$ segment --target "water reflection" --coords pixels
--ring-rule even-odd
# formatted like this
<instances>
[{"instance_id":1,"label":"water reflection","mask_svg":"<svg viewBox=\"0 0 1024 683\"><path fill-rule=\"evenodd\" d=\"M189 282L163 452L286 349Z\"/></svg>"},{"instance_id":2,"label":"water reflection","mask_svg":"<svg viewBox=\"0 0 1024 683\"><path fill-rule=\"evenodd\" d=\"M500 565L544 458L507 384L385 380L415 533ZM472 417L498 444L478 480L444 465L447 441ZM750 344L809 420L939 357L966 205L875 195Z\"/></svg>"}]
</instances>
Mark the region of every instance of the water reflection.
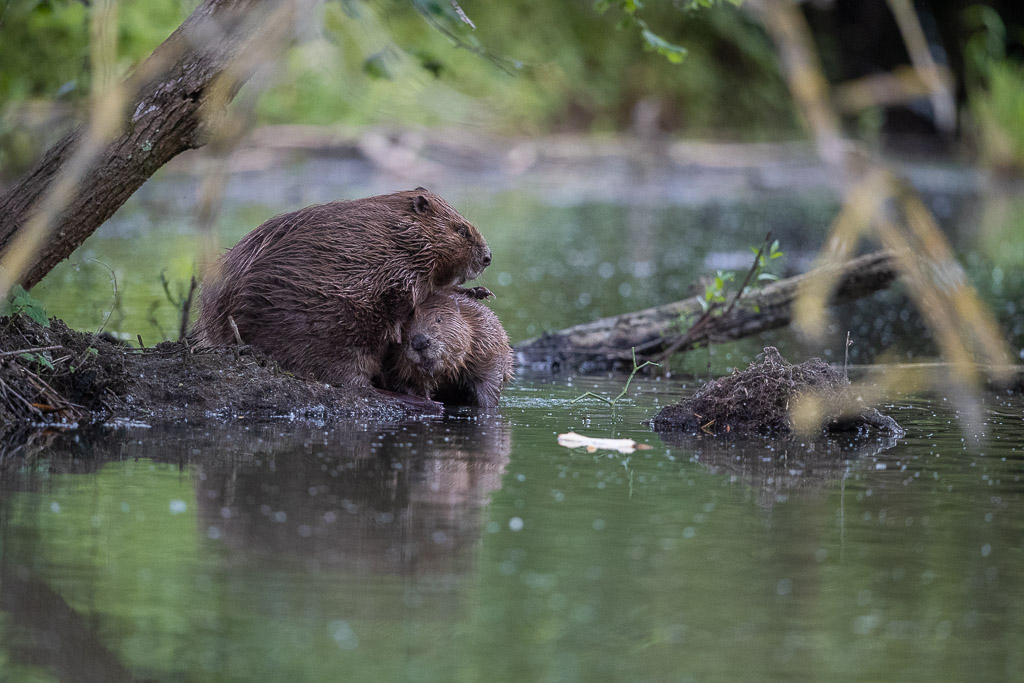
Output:
<instances>
[{"instance_id":1,"label":"water reflection","mask_svg":"<svg viewBox=\"0 0 1024 683\"><path fill-rule=\"evenodd\" d=\"M498 419L486 425L452 422L439 431L433 423L410 424L396 429L336 430L305 438L301 443L259 440L242 454L208 461L197 467L196 490L201 522L210 524L203 532L231 549L232 562L302 562L308 570L350 570L380 574L425 575L463 574L471 567L473 547L480 535L480 515L472 513L487 503L490 493L499 488L511 447L510 430Z\"/></svg>"},{"instance_id":2,"label":"water reflection","mask_svg":"<svg viewBox=\"0 0 1024 683\"><path fill-rule=\"evenodd\" d=\"M888 437L866 438L847 436L823 438L811 441L790 440L764 437L739 438L700 436L679 432L663 432L658 434L664 443L693 453L692 460L704 466L710 474L727 475L732 482L743 484L753 491L756 502L762 509L769 510L798 493L804 497L825 497L836 483L845 479L851 460L869 460L897 446L898 439Z\"/></svg>"},{"instance_id":3,"label":"water reflection","mask_svg":"<svg viewBox=\"0 0 1024 683\"><path fill-rule=\"evenodd\" d=\"M464 576L472 570L490 495L499 488L512 445L509 426L498 417L481 416L385 425L353 425L327 429L287 424L205 430L185 425L89 433L37 433L8 449L0 464L0 667L15 678L38 676L42 670L63 680L129 680L134 676L165 678L169 672L262 674L267 665L291 672L301 669L301 649L289 654L264 652L301 635L309 648L327 627L334 646L347 650L359 645L349 621L367 600L381 624L401 621L411 605L428 603L434 620L447 621L459 605L456 592Z\"/></svg>"},{"instance_id":4,"label":"water reflection","mask_svg":"<svg viewBox=\"0 0 1024 683\"><path fill-rule=\"evenodd\" d=\"M143 459L174 464L193 477L201 532L231 549L234 561L276 560L289 562L303 560L309 568L339 568L402 574L461 572L467 570L468 549L480 534L479 515L469 514L487 503L490 494L499 488L511 448L510 428L499 418L485 416L439 422L415 422L374 427L370 425L325 429L264 425L242 431L181 429L170 426L128 432L123 439L111 439L108 434L36 434L8 457L7 474L0 485L5 490L40 490L58 474L94 474L109 463Z\"/></svg>"}]
</instances>

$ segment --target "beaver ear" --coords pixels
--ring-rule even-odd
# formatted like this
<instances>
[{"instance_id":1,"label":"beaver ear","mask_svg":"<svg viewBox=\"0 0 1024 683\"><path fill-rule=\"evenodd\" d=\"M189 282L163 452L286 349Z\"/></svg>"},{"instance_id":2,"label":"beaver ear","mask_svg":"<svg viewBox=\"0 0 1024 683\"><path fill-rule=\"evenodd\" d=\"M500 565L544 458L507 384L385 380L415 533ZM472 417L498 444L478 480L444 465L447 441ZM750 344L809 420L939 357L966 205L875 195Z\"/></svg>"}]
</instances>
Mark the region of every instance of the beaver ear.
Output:
<instances>
[{"instance_id":1,"label":"beaver ear","mask_svg":"<svg viewBox=\"0 0 1024 683\"><path fill-rule=\"evenodd\" d=\"M412 204L414 211L418 214L422 215L426 214L430 207L430 202L424 195L418 195L413 198ZM424 188L417 188L418 190L422 190Z\"/></svg>"},{"instance_id":2,"label":"beaver ear","mask_svg":"<svg viewBox=\"0 0 1024 683\"><path fill-rule=\"evenodd\" d=\"M430 192L424 187L420 186L414 189L416 190L413 191L424 192Z\"/></svg>"}]
</instances>

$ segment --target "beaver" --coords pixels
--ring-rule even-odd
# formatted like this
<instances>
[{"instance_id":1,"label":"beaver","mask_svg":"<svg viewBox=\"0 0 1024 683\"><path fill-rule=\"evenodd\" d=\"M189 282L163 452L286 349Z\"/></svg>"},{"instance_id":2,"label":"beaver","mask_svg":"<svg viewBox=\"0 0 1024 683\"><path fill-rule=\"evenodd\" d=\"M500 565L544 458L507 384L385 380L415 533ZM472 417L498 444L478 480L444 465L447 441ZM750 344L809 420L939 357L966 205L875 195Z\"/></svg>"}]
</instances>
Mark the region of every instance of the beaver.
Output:
<instances>
[{"instance_id":1,"label":"beaver","mask_svg":"<svg viewBox=\"0 0 1024 683\"><path fill-rule=\"evenodd\" d=\"M505 331L496 315L480 301L482 293L451 290L433 296L417 306L403 333L402 343L391 348L386 358L381 383L388 390L425 397L447 403L495 407L503 384L514 376L514 356Z\"/></svg>"},{"instance_id":2,"label":"beaver","mask_svg":"<svg viewBox=\"0 0 1024 683\"><path fill-rule=\"evenodd\" d=\"M195 327L195 339L200 347L230 344L236 339L233 323L242 342L254 346L297 375L331 383L370 387L389 345L402 343L402 327L416 307L436 293L477 277L491 263L491 252L479 231L441 197L422 188L355 200L329 202L273 217L252 231L219 259L215 276L201 294L201 311Z\"/></svg>"}]
</instances>

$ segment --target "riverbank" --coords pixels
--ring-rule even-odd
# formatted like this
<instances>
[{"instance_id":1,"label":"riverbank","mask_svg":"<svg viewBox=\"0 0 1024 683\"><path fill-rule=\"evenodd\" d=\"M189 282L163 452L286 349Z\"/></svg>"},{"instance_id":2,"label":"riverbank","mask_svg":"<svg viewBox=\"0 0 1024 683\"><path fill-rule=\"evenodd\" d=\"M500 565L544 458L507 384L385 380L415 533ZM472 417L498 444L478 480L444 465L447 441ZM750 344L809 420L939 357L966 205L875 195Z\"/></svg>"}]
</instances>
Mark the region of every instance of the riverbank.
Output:
<instances>
[{"instance_id":1,"label":"riverbank","mask_svg":"<svg viewBox=\"0 0 1024 683\"><path fill-rule=\"evenodd\" d=\"M323 422L341 419L397 419L411 413L411 409L398 401L354 389L305 380L279 369L275 363L249 347L195 352L182 342L164 342L153 348L134 348L110 341L106 336L70 330L63 322L53 317L45 327L22 315L0 320L0 430L27 425L70 425L119 419L199 422L205 420L265 420L283 417Z\"/></svg>"}]
</instances>

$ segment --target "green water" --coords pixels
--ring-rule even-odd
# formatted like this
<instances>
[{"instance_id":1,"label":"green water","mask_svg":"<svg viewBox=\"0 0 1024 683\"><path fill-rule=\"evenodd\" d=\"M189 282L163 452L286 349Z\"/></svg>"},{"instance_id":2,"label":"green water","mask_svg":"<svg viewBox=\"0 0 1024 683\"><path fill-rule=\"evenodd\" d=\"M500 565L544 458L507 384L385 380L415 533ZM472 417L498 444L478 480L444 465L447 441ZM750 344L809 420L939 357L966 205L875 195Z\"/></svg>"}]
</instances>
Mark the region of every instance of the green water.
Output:
<instances>
[{"instance_id":1,"label":"green water","mask_svg":"<svg viewBox=\"0 0 1024 683\"><path fill-rule=\"evenodd\" d=\"M395 424L156 424L37 434L10 441L0 451L0 681L99 680L417 681L1016 680L1024 678L1024 451L1024 398L988 395L981 434L965 434L943 397L906 396L884 407L908 432L898 441L833 444L660 439L641 422L699 386L685 375L746 365L765 343L776 343L796 361L813 354L839 359L846 330L854 331L853 361L932 357L930 336L898 290L839 310L825 346L804 348L786 331L690 354L676 363L674 379L634 379L629 399L614 411L601 402L570 402L583 391L617 395L623 378L521 375L504 393L499 414L463 412ZM697 275L723 267L742 269L768 229L780 239L790 271L806 268L836 208L829 199L792 193L705 204L562 202L520 191L453 192L438 187L487 235L495 257L482 282L498 295L493 304L513 339L686 296ZM161 271L174 297L196 267L191 212L196 180L169 176L144 191L34 291L50 311L82 329L104 328L152 343L178 335L179 315L162 290ZM933 197L974 282L1001 322L1016 353L1024 346L1024 262L1017 197L976 205ZM327 167L233 178L218 229L225 247L271 214L332 197ZM555 436L570 429L593 436L633 438L654 447L627 455L566 450ZM382 189L351 185L352 197Z\"/></svg>"},{"instance_id":2,"label":"green water","mask_svg":"<svg viewBox=\"0 0 1024 683\"><path fill-rule=\"evenodd\" d=\"M1018 396L987 406L988 434L981 445L968 449L945 412L911 398L888 407L909 432L899 443L867 443L841 454L767 442L717 444L691 439L669 446L637 423L686 390L673 383L641 380L633 400L618 409L569 403L581 388L612 391L618 382L589 379L573 384L523 383L508 390L499 416L472 415L327 429L283 423L240 428L170 426L48 437L4 459L0 505L0 666L6 680L306 680L922 680L1014 680L1024 676L1024 558L1022 402ZM571 451L556 445L555 433L572 429L592 435L635 438L654 447L628 455Z\"/></svg>"}]
</instances>

